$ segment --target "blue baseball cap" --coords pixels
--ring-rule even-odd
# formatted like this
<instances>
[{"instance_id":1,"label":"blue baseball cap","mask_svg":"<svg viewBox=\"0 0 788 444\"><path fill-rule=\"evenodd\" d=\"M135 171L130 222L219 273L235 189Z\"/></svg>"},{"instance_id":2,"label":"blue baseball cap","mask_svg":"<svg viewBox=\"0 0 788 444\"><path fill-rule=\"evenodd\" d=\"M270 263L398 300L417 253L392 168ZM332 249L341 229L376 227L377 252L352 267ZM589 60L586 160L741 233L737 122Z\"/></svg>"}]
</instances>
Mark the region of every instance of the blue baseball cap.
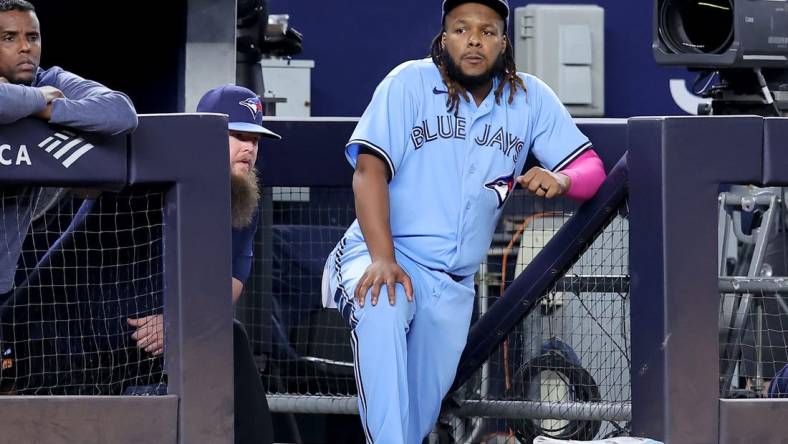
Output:
<instances>
[{"instance_id":1,"label":"blue baseball cap","mask_svg":"<svg viewBox=\"0 0 788 444\"><path fill-rule=\"evenodd\" d=\"M219 113L228 115L228 130L257 133L264 137L276 139L281 139L281 136L263 127L263 106L257 94L245 87L229 84L208 91L200 100L197 106L197 112Z\"/></svg>"},{"instance_id":2,"label":"blue baseball cap","mask_svg":"<svg viewBox=\"0 0 788 444\"><path fill-rule=\"evenodd\" d=\"M505 29L508 27L509 5L507 0L443 0L442 5L442 22L444 22L447 14L459 5L467 3L478 3L489 7L498 13L504 21Z\"/></svg>"}]
</instances>

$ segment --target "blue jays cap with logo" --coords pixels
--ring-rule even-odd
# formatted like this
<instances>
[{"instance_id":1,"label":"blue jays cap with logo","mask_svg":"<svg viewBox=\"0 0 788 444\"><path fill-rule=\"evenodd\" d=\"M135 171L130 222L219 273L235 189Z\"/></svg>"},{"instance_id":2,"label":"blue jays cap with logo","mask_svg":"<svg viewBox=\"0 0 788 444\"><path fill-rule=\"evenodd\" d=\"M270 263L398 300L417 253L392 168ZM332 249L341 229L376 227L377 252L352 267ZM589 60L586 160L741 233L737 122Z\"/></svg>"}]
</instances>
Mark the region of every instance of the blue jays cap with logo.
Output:
<instances>
[{"instance_id":1,"label":"blue jays cap with logo","mask_svg":"<svg viewBox=\"0 0 788 444\"><path fill-rule=\"evenodd\" d=\"M470 3L478 3L489 7L497 12L502 18L504 22L505 29L508 27L509 5L507 0L443 0L442 13L442 22L444 22L447 14L452 10L461 4Z\"/></svg>"},{"instance_id":2,"label":"blue jays cap with logo","mask_svg":"<svg viewBox=\"0 0 788 444\"><path fill-rule=\"evenodd\" d=\"M197 112L228 114L228 129L237 131L257 133L264 137L276 139L282 139L279 135L263 127L263 106L258 96L252 91L244 87L230 84L209 90L200 100L197 106Z\"/></svg>"}]
</instances>

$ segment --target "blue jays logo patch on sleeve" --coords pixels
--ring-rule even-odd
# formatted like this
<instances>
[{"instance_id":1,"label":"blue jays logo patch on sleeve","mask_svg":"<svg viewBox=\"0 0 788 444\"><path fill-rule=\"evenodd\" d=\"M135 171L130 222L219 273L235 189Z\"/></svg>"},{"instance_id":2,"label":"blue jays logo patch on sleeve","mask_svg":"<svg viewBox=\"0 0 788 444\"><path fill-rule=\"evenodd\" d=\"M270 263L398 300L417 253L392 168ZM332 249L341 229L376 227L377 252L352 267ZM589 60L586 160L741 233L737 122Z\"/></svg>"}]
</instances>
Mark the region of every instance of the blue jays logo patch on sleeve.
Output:
<instances>
[{"instance_id":1,"label":"blue jays logo patch on sleeve","mask_svg":"<svg viewBox=\"0 0 788 444\"><path fill-rule=\"evenodd\" d=\"M485 184L484 187L495 193L498 200L498 204L497 208L500 209L510 194L514 186L514 171L510 175L498 177L492 181Z\"/></svg>"},{"instance_id":2,"label":"blue jays logo patch on sleeve","mask_svg":"<svg viewBox=\"0 0 788 444\"><path fill-rule=\"evenodd\" d=\"M256 119L258 113L262 112L263 108L259 98L255 97L251 97L253 98L248 98L238 103L247 108L252 114L252 118Z\"/></svg>"}]
</instances>

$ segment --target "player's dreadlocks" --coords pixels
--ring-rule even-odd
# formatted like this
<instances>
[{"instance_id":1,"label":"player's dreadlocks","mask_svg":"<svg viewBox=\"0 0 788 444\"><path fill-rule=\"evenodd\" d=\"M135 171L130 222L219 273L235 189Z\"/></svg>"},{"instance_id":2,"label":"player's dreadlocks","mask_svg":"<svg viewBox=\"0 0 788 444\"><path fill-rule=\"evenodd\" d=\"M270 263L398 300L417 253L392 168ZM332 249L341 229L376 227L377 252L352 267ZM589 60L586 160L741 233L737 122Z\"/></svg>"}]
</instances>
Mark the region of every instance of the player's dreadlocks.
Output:
<instances>
[{"instance_id":1,"label":"player's dreadlocks","mask_svg":"<svg viewBox=\"0 0 788 444\"><path fill-rule=\"evenodd\" d=\"M456 79L452 78L442 59L443 52L447 50L441 45L444 29L433 39L430 55L433 61L438 68L442 78L447 87L448 94L447 103L447 109L449 113L457 114L459 109L460 94L467 103L469 101L468 92ZM495 91L495 95L496 103L499 104L506 84L510 84L510 90L508 104L512 103L518 88L522 88L523 92L528 92L522 79L517 74L513 48L507 36L503 35L506 40L506 47L503 56L503 64L499 67L494 67L493 77L499 77L501 81Z\"/></svg>"}]
</instances>

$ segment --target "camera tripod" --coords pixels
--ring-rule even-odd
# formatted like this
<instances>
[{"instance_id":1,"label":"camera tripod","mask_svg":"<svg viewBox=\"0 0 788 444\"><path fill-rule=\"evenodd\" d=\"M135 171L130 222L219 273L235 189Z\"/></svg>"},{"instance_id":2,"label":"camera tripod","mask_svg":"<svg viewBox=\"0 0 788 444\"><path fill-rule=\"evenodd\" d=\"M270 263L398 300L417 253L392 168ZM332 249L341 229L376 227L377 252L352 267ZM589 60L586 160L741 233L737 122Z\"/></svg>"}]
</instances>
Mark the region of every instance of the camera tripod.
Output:
<instances>
[{"instance_id":1,"label":"camera tripod","mask_svg":"<svg viewBox=\"0 0 788 444\"><path fill-rule=\"evenodd\" d=\"M703 97L712 99L711 104L706 103L699 105L698 115L758 115L764 117L779 117L788 115L788 72L782 69L755 69L739 69L701 70L694 86L706 80L706 84L701 90L695 92ZM720 82L711 86L713 79L718 76Z\"/></svg>"},{"instance_id":2,"label":"camera tripod","mask_svg":"<svg viewBox=\"0 0 788 444\"><path fill-rule=\"evenodd\" d=\"M776 302L776 316L783 316L788 320L788 300L779 292L788 293L788 285L784 282L769 280L774 273L773 266L765 261L767 246L777 240L779 232L788 230L788 189L779 187L765 188L735 186L719 195L719 271L722 296L720 323L720 397L757 397L761 395L764 385L763 364L766 302ZM738 367L740 374L744 364L743 342L748 329L754 331L755 367L750 386L744 390L733 387L734 375ZM747 219L751 219L753 229L747 234L745 227ZM728 279L741 276L751 279ZM778 274L784 275L785 270L778 270ZM784 336L787 326L782 326ZM735 256L728 256L732 250Z\"/></svg>"}]
</instances>

